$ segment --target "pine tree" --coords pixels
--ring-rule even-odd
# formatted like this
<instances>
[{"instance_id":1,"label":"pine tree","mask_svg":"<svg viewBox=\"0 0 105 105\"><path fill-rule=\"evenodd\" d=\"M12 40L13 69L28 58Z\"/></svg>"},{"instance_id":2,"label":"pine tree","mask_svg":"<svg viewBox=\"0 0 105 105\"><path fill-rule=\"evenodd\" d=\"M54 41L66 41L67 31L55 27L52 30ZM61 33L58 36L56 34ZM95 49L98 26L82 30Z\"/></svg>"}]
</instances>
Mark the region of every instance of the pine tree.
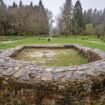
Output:
<instances>
[{"instance_id":1,"label":"pine tree","mask_svg":"<svg viewBox=\"0 0 105 105\"><path fill-rule=\"evenodd\" d=\"M0 4L4 5L3 4L5 3L1 0L0 0Z\"/></svg>"},{"instance_id":2,"label":"pine tree","mask_svg":"<svg viewBox=\"0 0 105 105\"><path fill-rule=\"evenodd\" d=\"M77 0L77 1L74 7L73 21L74 29L74 34L81 34L84 28L84 18L82 10L82 8L81 4L79 0Z\"/></svg>"},{"instance_id":3,"label":"pine tree","mask_svg":"<svg viewBox=\"0 0 105 105\"><path fill-rule=\"evenodd\" d=\"M64 18L65 24L66 28L65 26L66 30L65 29L66 33L67 34L72 34L72 1L70 0L66 0L64 7Z\"/></svg>"},{"instance_id":4,"label":"pine tree","mask_svg":"<svg viewBox=\"0 0 105 105\"><path fill-rule=\"evenodd\" d=\"M42 0L39 1L39 6L42 7L44 7L42 1Z\"/></svg>"},{"instance_id":5,"label":"pine tree","mask_svg":"<svg viewBox=\"0 0 105 105\"><path fill-rule=\"evenodd\" d=\"M39 12L40 10L39 18L38 19L39 23L37 28L40 28L41 29L39 33L41 35L48 35L49 33L49 24L47 14L45 10L44 6L42 2L42 0L40 0L39 3Z\"/></svg>"},{"instance_id":6,"label":"pine tree","mask_svg":"<svg viewBox=\"0 0 105 105\"><path fill-rule=\"evenodd\" d=\"M33 2L31 0L30 7L33 7Z\"/></svg>"},{"instance_id":7,"label":"pine tree","mask_svg":"<svg viewBox=\"0 0 105 105\"><path fill-rule=\"evenodd\" d=\"M86 10L88 11L85 10L84 14L84 18L85 24L92 24L92 18L93 12L92 8L90 9Z\"/></svg>"},{"instance_id":8,"label":"pine tree","mask_svg":"<svg viewBox=\"0 0 105 105\"><path fill-rule=\"evenodd\" d=\"M66 34L66 36L69 35L73 34L72 33L72 13L73 11L72 0L66 0L66 1L64 5L62 10L61 17L59 18L62 18L58 20L63 22L58 22L62 24L60 24L62 28L62 33L60 34Z\"/></svg>"},{"instance_id":9,"label":"pine tree","mask_svg":"<svg viewBox=\"0 0 105 105\"><path fill-rule=\"evenodd\" d=\"M7 27L8 21L7 23L8 19L8 12L6 6L2 0L0 0L0 34L3 35L7 35L8 34L7 30L8 32Z\"/></svg>"},{"instance_id":10,"label":"pine tree","mask_svg":"<svg viewBox=\"0 0 105 105\"><path fill-rule=\"evenodd\" d=\"M105 27L105 10L104 8L101 18L101 20Z\"/></svg>"},{"instance_id":11,"label":"pine tree","mask_svg":"<svg viewBox=\"0 0 105 105\"><path fill-rule=\"evenodd\" d=\"M22 7L23 5L21 0L20 0L19 7Z\"/></svg>"},{"instance_id":12,"label":"pine tree","mask_svg":"<svg viewBox=\"0 0 105 105\"><path fill-rule=\"evenodd\" d=\"M14 8L18 7L16 3L14 1L12 7Z\"/></svg>"}]
</instances>

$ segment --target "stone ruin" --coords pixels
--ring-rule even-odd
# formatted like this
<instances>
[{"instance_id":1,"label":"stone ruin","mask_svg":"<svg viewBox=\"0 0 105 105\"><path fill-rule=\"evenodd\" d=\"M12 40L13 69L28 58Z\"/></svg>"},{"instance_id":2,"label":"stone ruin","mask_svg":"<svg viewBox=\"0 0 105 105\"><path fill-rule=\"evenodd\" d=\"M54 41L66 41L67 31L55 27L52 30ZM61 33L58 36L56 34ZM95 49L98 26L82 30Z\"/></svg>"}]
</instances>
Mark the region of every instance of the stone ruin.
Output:
<instances>
[{"instance_id":1,"label":"stone ruin","mask_svg":"<svg viewBox=\"0 0 105 105\"><path fill-rule=\"evenodd\" d=\"M15 48L11 48L4 51L0 53L0 105L94 105L98 103L101 104L105 104L105 53L102 51L98 49L93 49L85 47L75 44L69 44L67 45L35 45L29 46L27 45L23 46L19 46ZM85 56L87 57L89 63L78 66L60 67L49 67L44 68L40 66L34 65L28 62L19 61L12 58L12 56L14 56L24 49L25 48L72 48L79 52Z\"/></svg>"}]
</instances>

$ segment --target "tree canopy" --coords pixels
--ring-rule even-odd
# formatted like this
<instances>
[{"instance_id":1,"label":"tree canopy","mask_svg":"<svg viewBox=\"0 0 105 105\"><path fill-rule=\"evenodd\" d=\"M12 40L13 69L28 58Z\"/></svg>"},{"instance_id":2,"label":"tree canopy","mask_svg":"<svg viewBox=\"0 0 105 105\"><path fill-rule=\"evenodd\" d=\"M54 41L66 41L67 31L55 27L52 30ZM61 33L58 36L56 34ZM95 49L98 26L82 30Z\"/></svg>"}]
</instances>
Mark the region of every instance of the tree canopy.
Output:
<instances>
[{"instance_id":1,"label":"tree canopy","mask_svg":"<svg viewBox=\"0 0 105 105\"><path fill-rule=\"evenodd\" d=\"M50 20L48 19L49 17L47 13L47 11L48 11L50 10L45 11L47 10L45 9L43 4L41 0L39 1L39 5L33 5L33 2L30 3L30 5L24 5L21 0L18 6L14 1L13 4L13 5L8 7L8 9L6 6L2 0L1 0L0 7L0 31L1 29L0 34L3 35L48 35L49 33L49 22Z\"/></svg>"},{"instance_id":2,"label":"tree canopy","mask_svg":"<svg viewBox=\"0 0 105 105\"><path fill-rule=\"evenodd\" d=\"M90 35L92 34L96 34L97 32L97 27L100 31L98 33L98 34L103 35L105 35L105 9L103 10L91 9L91 8L87 10L84 10L83 12L82 6L80 0L77 0L74 6L72 4L72 0L66 0L61 10L61 12L59 16L58 15L57 24L57 29L59 34L62 35L72 35L87 34L85 35L90 34Z\"/></svg>"}]
</instances>

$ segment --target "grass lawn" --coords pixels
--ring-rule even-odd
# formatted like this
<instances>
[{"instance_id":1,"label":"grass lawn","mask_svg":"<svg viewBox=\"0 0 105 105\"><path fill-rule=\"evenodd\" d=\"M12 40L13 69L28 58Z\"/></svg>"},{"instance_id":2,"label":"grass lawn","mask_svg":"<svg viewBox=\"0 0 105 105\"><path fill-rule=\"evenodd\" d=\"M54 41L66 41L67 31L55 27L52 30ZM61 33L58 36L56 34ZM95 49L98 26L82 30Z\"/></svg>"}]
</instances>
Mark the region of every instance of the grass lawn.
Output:
<instances>
[{"instance_id":1,"label":"grass lawn","mask_svg":"<svg viewBox=\"0 0 105 105\"><path fill-rule=\"evenodd\" d=\"M19 40L11 41L7 42L9 41L0 41L0 49L12 48L18 46L16 45L30 44L30 45L35 44L72 44L70 43L75 44L81 44L81 45L93 48L97 48L102 50L105 51L105 43L100 40L101 39L96 38L96 36L77 36L76 38L73 36L67 37L69 38L64 37L56 38L52 38L52 41L50 42L48 42L48 38L46 37L41 37L29 36L31 37L27 37Z\"/></svg>"}]
</instances>

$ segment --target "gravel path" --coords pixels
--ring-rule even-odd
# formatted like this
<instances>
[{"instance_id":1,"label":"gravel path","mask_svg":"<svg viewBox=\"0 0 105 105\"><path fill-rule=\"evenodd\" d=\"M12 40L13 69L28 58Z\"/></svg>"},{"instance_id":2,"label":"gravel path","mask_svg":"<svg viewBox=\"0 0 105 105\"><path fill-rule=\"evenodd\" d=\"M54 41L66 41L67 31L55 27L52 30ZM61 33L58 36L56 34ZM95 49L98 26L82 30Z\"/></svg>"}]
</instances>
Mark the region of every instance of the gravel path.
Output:
<instances>
[{"instance_id":1,"label":"gravel path","mask_svg":"<svg viewBox=\"0 0 105 105\"><path fill-rule=\"evenodd\" d=\"M2 42L1 40L1 44L7 44L16 42L18 41L4 41Z\"/></svg>"}]
</instances>

